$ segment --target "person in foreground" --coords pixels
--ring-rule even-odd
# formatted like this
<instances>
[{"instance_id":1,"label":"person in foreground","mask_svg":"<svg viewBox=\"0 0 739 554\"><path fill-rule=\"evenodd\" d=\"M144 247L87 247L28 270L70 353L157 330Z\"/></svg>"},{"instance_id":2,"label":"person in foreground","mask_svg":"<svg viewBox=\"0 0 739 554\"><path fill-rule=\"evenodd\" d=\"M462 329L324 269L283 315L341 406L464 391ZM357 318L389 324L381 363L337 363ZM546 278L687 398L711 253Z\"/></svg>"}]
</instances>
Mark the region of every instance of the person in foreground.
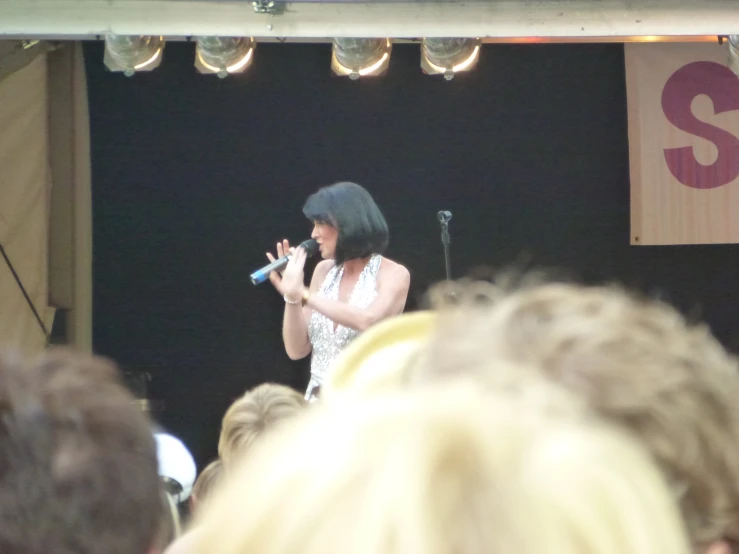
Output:
<instances>
[{"instance_id":1,"label":"person in foreground","mask_svg":"<svg viewBox=\"0 0 739 554\"><path fill-rule=\"evenodd\" d=\"M336 356L358 335L379 321L403 311L410 286L410 273L405 267L382 256L389 242L388 226L382 213L369 193L357 183L341 182L323 188L308 198L302 212L314 225L311 237L317 241L323 261L318 264L307 288L304 283L304 267L307 253L302 248L292 249L286 239L277 244L277 258L292 252L293 256L282 274L273 271L269 279L285 300L283 336L286 353L294 361L311 354L311 377L305 396L311 401L316 398ZM267 258L272 262L276 257L268 253Z\"/></svg>"},{"instance_id":2,"label":"person in foreground","mask_svg":"<svg viewBox=\"0 0 739 554\"><path fill-rule=\"evenodd\" d=\"M215 495L199 521L201 533L193 551L214 554L472 554L500 553L531 554L688 554L690 550L679 512L662 475L637 441L580 410L578 402L539 381L517 390L486 392L473 382L413 391L399 391L319 404L293 427L281 430L243 461L230 482Z\"/></svg>"},{"instance_id":3,"label":"person in foreground","mask_svg":"<svg viewBox=\"0 0 739 554\"><path fill-rule=\"evenodd\" d=\"M422 384L470 375L488 388L507 386L525 376L523 371L508 372L509 364L490 365L490 359L523 365L538 375L582 398L597 415L627 430L642 443L662 469L678 501L696 554L727 554L738 551L739 536L739 364L714 337L706 325L689 323L675 308L661 302L640 297L617 286L582 286L560 283L532 283L511 287L502 278L500 283L455 283L441 286L435 300L440 320L405 379Z\"/></svg>"},{"instance_id":4,"label":"person in foreground","mask_svg":"<svg viewBox=\"0 0 739 554\"><path fill-rule=\"evenodd\" d=\"M208 464L199 475L193 487L189 501L191 513L196 513L199 508L206 502L213 490L215 490L223 477L223 465L221 459L216 459Z\"/></svg>"},{"instance_id":5,"label":"person in foreground","mask_svg":"<svg viewBox=\"0 0 739 554\"><path fill-rule=\"evenodd\" d=\"M289 387L274 383L264 383L249 390L232 404L223 417L218 445L218 453L226 472L240 458L249 454L255 444L284 424L298 417L308 405L299 392Z\"/></svg>"},{"instance_id":6,"label":"person in foreground","mask_svg":"<svg viewBox=\"0 0 739 554\"><path fill-rule=\"evenodd\" d=\"M156 446L150 423L134 403L134 399L119 380L116 367L104 360L65 352L51 352L34 363L0 355L0 553L8 554L152 554L164 548L159 542L165 515L158 472Z\"/></svg>"},{"instance_id":7,"label":"person in foreground","mask_svg":"<svg viewBox=\"0 0 739 554\"><path fill-rule=\"evenodd\" d=\"M288 387L272 383L264 383L248 391L231 405L224 416L218 445L219 459L221 466L219 483L208 492L207 503L223 483L227 483L229 475L242 459L249 456L258 443L301 415L308 405L306 401L300 393ZM196 522L192 527L166 550L164 554L202 554L210 550L201 551L198 544L200 531ZM198 496L198 509L196 515L204 509L203 498Z\"/></svg>"}]
</instances>

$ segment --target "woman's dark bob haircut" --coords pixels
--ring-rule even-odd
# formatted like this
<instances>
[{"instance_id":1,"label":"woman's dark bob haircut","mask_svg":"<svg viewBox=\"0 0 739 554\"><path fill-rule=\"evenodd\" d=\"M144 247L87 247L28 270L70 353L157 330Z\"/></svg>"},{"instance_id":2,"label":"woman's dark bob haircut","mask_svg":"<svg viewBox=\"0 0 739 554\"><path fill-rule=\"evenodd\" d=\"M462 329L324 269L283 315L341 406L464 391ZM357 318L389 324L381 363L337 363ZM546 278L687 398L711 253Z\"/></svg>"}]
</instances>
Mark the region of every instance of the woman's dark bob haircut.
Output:
<instances>
[{"instance_id":1,"label":"woman's dark bob haircut","mask_svg":"<svg viewBox=\"0 0 739 554\"><path fill-rule=\"evenodd\" d=\"M389 231L385 218L370 194L360 185L350 182L340 182L320 189L308 198L303 208L304 215L311 221L330 225L337 229L338 237L335 255L335 261L337 265L349 260L367 257L371 255L384 253L389 241Z\"/></svg>"}]
</instances>

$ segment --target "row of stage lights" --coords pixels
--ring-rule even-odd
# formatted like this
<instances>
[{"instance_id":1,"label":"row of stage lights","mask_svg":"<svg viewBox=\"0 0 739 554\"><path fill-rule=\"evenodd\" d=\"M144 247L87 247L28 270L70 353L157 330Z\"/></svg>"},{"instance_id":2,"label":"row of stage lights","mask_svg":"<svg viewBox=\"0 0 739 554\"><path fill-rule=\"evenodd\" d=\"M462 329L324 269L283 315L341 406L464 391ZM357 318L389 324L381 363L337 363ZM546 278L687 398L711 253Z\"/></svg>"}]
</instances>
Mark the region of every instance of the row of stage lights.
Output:
<instances>
[{"instance_id":1,"label":"row of stage lights","mask_svg":"<svg viewBox=\"0 0 739 554\"><path fill-rule=\"evenodd\" d=\"M353 80L384 73L389 64L392 42L390 38L335 38L332 43L332 69L337 75L346 76ZM248 37L197 37L196 42L195 66L200 73L216 74L223 79L230 74L244 72L254 60L256 39ZM162 37L141 36L106 35L105 40L105 64L110 70L122 72L129 77L139 71L151 71L161 63L165 42ZM426 74L441 74L448 80L453 78L456 73L472 69L479 59L481 40L474 38L424 38L421 43L421 67Z\"/></svg>"},{"instance_id":2,"label":"row of stage lights","mask_svg":"<svg viewBox=\"0 0 739 554\"><path fill-rule=\"evenodd\" d=\"M335 38L332 42L331 68L337 75L346 76L353 80L366 76L380 75L388 68L393 42L388 38ZM250 37L197 37L196 42L196 52L195 67L202 73L216 74L223 79L230 74L244 72L254 60L256 40ZM456 73L472 69L479 59L481 44L480 38L424 38L421 43L421 67L425 74L442 75L449 81ZM161 63L165 42L162 37L140 36L106 35L105 40L105 64L111 71L122 71L129 77L139 71L151 71ZM730 35L728 66L739 76L739 35Z\"/></svg>"}]
</instances>

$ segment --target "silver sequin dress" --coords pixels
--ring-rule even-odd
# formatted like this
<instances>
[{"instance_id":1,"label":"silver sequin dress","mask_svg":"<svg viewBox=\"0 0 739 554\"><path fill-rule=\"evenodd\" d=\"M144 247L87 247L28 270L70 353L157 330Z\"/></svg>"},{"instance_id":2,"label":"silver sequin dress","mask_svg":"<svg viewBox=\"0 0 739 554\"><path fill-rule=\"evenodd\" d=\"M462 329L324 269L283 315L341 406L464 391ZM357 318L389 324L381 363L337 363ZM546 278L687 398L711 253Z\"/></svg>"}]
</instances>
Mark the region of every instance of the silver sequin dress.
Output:
<instances>
[{"instance_id":1,"label":"silver sequin dress","mask_svg":"<svg viewBox=\"0 0 739 554\"><path fill-rule=\"evenodd\" d=\"M353 340L359 335L359 331L340 325L334 331L334 322L322 314L314 310L312 314L308 330L309 338L312 345L311 370L311 378L306 393L306 398L312 401L314 389L322 384L329 373L333 362L339 353ZM349 305L365 309L377 296L376 283L382 257L376 254L372 256L361 273L349 299ZM343 264L332 268L327 275L317 294L322 297L334 300L338 299L340 283L343 276Z\"/></svg>"}]
</instances>

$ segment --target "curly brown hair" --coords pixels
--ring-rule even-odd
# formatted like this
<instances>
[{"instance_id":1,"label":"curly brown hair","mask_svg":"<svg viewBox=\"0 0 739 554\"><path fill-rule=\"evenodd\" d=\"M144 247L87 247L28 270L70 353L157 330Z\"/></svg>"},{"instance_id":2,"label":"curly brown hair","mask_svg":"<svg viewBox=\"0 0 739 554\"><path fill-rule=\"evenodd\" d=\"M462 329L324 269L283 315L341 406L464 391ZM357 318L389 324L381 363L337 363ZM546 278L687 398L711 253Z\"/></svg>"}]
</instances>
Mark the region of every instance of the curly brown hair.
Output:
<instances>
[{"instance_id":1,"label":"curly brown hair","mask_svg":"<svg viewBox=\"0 0 739 554\"><path fill-rule=\"evenodd\" d=\"M510 290L490 283L455 284L435 293L435 303L440 312L440 323L425 352L413 370L416 379L426 380L451 375L475 373L490 385L512 377L492 361L508 360L526 365L544 377L582 396L598 414L629 429L646 445L672 484L694 544L700 547L724 539L734 542L739 538L739 364L713 336L705 324L689 324L679 312L665 303L638 297L616 286L590 287L558 283L534 283Z\"/></svg>"},{"instance_id":2,"label":"curly brown hair","mask_svg":"<svg viewBox=\"0 0 739 554\"><path fill-rule=\"evenodd\" d=\"M154 544L162 512L155 440L149 423L119 379L117 368L109 361L64 351L52 351L35 363L0 355L0 551L4 554L127 554L148 552Z\"/></svg>"}]
</instances>

